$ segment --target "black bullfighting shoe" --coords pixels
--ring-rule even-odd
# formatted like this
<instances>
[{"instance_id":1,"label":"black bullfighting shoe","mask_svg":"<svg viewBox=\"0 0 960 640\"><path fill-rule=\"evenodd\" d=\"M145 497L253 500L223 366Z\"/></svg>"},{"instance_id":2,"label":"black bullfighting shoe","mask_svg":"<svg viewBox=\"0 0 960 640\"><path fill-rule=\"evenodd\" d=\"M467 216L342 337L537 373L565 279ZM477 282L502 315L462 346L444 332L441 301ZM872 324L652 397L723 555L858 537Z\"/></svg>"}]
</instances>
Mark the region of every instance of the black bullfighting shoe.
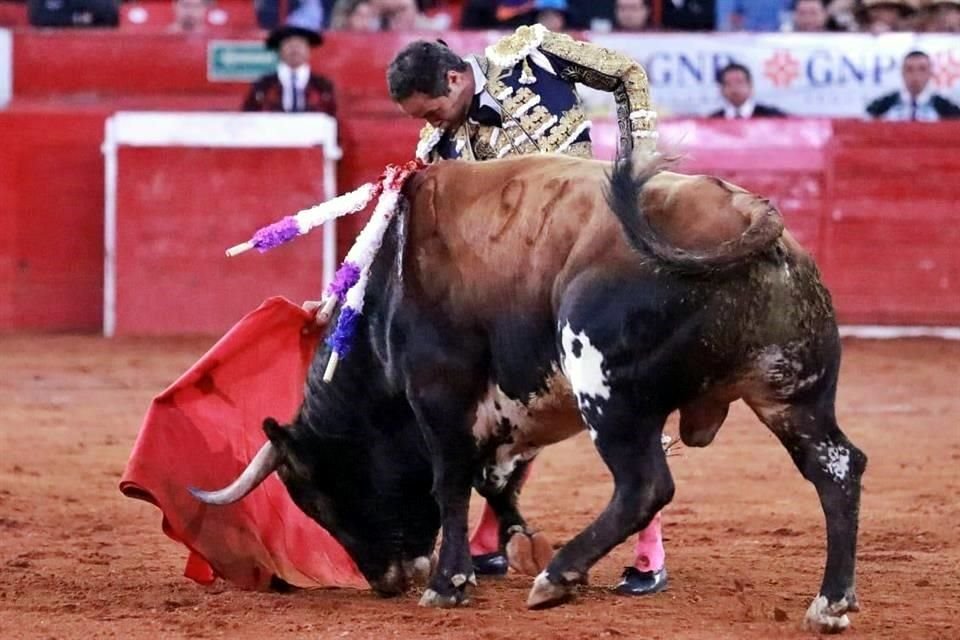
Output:
<instances>
[{"instance_id":1,"label":"black bullfighting shoe","mask_svg":"<svg viewBox=\"0 0 960 640\"><path fill-rule=\"evenodd\" d=\"M668 575L665 567L655 571L640 571L634 567L626 567L621 577L621 581L616 588L616 592L623 595L639 596L655 594L666 589L668 585Z\"/></svg>"},{"instance_id":2,"label":"black bullfighting shoe","mask_svg":"<svg viewBox=\"0 0 960 640\"><path fill-rule=\"evenodd\" d=\"M477 555L472 555L472 562L476 575L499 576L506 575L509 567L509 563L507 557L502 553L496 552Z\"/></svg>"}]
</instances>

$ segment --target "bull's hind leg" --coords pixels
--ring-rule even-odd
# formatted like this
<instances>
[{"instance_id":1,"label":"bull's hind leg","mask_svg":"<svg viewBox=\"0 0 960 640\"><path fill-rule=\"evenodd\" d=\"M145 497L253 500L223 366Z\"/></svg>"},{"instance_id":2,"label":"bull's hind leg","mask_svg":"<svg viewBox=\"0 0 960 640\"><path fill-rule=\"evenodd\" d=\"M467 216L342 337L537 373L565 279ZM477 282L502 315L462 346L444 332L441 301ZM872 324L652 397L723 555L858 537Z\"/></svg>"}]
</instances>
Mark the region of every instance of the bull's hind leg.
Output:
<instances>
[{"instance_id":1,"label":"bull's hind leg","mask_svg":"<svg viewBox=\"0 0 960 640\"><path fill-rule=\"evenodd\" d=\"M594 427L595 443L604 461L611 471L615 482L614 494L604 511L585 529L562 548L544 572L538 576L528 598L528 607L544 608L563 603L572 595L575 585L586 582L588 569L617 545L649 524L652 519L672 498L674 486L660 441L660 435L666 416L638 418L625 411L617 411L608 402L604 409L604 419Z\"/></svg>"},{"instance_id":2,"label":"bull's hind leg","mask_svg":"<svg viewBox=\"0 0 960 640\"><path fill-rule=\"evenodd\" d=\"M858 610L855 588L855 565L861 480L867 461L866 456L846 438L836 422L834 404L836 384L834 379L820 394L806 394L804 401L781 403L745 398L761 419L775 434L786 448L798 469L816 488L826 520L827 544L827 559L821 589L806 612L805 623L808 628L821 632L835 633L844 630L850 623L846 612Z\"/></svg>"},{"instance_id":3,"label":"bull's hind leg","mask_svg":"<svg viewBox=\"0 0 960 640\"><path fill-rule=\"evenodd\" d=\"M614 396L590 407L595 410L582 412L602 458L612 472L615 484L613 496L604 511L585 529L562 548L544 571L536 579L528 598L528 608L544 608L561 604L572 596L575 585L586 582L588 570L614 547L649 524L655 515L672 499L674 487L661 442L661 435L666 415L639 416L625 399Z\"/></svg>"}]
</instances>

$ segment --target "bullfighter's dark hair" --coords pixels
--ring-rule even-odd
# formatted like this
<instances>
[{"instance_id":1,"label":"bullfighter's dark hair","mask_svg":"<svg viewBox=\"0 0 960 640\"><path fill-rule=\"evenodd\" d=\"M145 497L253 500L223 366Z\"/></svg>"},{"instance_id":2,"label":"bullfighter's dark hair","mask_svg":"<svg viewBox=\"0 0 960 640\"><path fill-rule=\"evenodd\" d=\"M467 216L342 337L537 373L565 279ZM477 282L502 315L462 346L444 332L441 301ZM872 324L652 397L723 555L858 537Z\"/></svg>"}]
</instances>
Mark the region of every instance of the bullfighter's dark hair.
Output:
<instances>
[{"instance_id":1,"label":"bullfighter's dark hair","mask_svg":"<svg viewBox=\"0 0 960 640\"><path fill-rule=\"evenodd\" d=\"M716 81L719 85L723 83L725 75L732 71L740 71L744 73L749 83L752 84L752 75L748 67L738 62L730 62L718 71L716 77Z\"/></svg>"},{"instance_id":2,"label":"bullfighter's dark hair","mask_svg":"<svg viewBox=\"0 0 960 640\"><path fill-rule=\"evenodd\" d=\"M387 81L391 97L395 101L401 101L408 98L414 93L422 93L432 98L448 95L449 87L447 76L449 71L465 71L469 64L441 41L431 42L421 40L412 43L399 52L389 66L387 73Z\"/></svg>"}]
</instances>

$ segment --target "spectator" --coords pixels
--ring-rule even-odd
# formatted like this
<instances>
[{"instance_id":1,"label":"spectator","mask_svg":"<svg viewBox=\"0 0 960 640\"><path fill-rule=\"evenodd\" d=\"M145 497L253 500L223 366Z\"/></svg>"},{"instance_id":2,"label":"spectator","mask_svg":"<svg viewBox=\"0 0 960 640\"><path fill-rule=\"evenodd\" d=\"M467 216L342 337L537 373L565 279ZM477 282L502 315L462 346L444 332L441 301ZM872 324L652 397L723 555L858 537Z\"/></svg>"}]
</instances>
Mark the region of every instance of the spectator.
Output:
<instances>
[{"instance_id":1,"label":"spectator","mask_svg":"<svg viewBox=\"0 0 960 640\"><path fill-rule=\"evenodd\" d=\"M717 79L722 97L726 103L724 107L710 114L711 118L741 119L746 118L777 117L785 117L787 114L777 108L755 102L753 95L752 77L748 67L733 61L721 69L717 75Z\"/></svg>"},{"instance_id":2,"label":"spectator","mask_svg":"<svg viewBox=\"0 0 960 640\"><path fill-rule=\"evenodd\" d=\"M206 31L208 19L212 22L221 24L226 22L227 18L225 12L215 9L211 9L212 4L211 0L174 0L174 21L170 26L169 31L177 33L201 33Z\"/></svg>"},{"instance_id":3,"label":"spectator","mask_svg":"<svg viewBox=\"0 0 960 640\"><path fill-rule=\"evenodd\" d=\"M650 13L649 0L616 0L614 18L615 30L621 32L639 32L648 30Z\"/></svg>"},{"instance_id":4,"label":"spectator","mask_svg":"<svg viewBox=\"0 0 960 640\"><path fill-rule=\"evenodd\" d=\"M921 51L912 51L905 56L902 66L903 89L880 97L869 104L866 109L868 116L878 120L909 121L932 121L960 118L960 107L942 96L933 92L929 85L932 75L932 64L928 55Z\"/></svg>"},{"instance_id":5,"label":"spectator","mask_svg":"<svg viewBox=\"0 0 960 640\"><path fill-rule=\"evenodd\" d=\"M254 7L258 23L261 28L271 30L282 24L297 24L309 29L320 32L324 23L324 7L320 0L254 0ZM286 16L280 16L281 5L289 10Z\"/></svg>"},{"instance_id":6,"label":"spectator","mask_svg":"<svg viewBox=\"0 0 960 640\"><path fill-rule=\"evenodd\" d=\"M862 31L878 34L894 31L909 30L908 18L915 12L913 5L907 0L861 0L856 12L858 22Z\"/></svg>"},{"instance_id":7,"label":"spectator","mask_svg":"<svg viewBox=\"0 0 960 640\"><path fill-rule=\"evenodd\" d=\"M555 32L560 32L567 28L569 20L569 8L566 0L535 0L534 9L536 12L536 22L543 25L548 29Z\"/></svg>"},{"instance_id":8,"label":"spectator","mask_svg":"<svg viewBox=\"0 0 960 640\"><path fill-rule=\"evenodd\" d=\"M823 32L829 30L828 25L830 17L824 0L795 0L793 8L793 12L790 27L790 31L801 33L808 33Z\"/></svg>"},{"instance_id":9,"label":"spectator","mask_svg":"<svg viewBox=\"0 0 960 640\"><path fill-rule=\"evenodd\" d=\"M790 0L716 0L716 6L717 20L722 31L756 31L763 32L780 31L785 19Z\"/></svg>"},{"instance_id":10,"label":"spectator","mask_svg":"<svg viewBox=\"0 0 960 640\"><path fill-rule=\"evenodd\" d=\"M27 0L27 14L29 23L33 26L48 27L114 27L119 25L119 0Z\"/></svg>"},{"instance_id":11,"label":"spectator","mask_svg":"<svg viewBox=\"0 0 960 640\"><path fill-rule=\"evenodd\" d=\"M280 59L276 72L265 76L254 82L243 106L243 111L300 112L322 112L335 115L335 103L332 83L325 77L312 73L310 66L310 54L311 48L322 44L322 37L319 32L291 24L276 29L269 34L266 41L267 48L278 51Z\"/></svg>"},{"instance_id":12,"label":"spectator","mask_svg":"<svg viewBox=\"0 0 960 640\"><path fill-rule=\"evenodd\" d=\"M682 31L713 31L716 26L716 8L714 0L662 0L662 25L664 29Z\"/></svg>"},{"instance_id":13,"label":"spectator","mask_svg":"<svg viewBox=\"0 0 960 640\"><path fill-rule=\"evenodd\" d=\"M450 27L449 15L439 14L433 18L428 17L419 10L416 0L373 0L373 5L380 13L384 30L393 31L442 30Z\"/></svg>"},{"instance_id":14,"label":"spectator","mask_svg":"<svg viewBox=\"0 0 960 640\"><path fill-rule=\"evenodd\" d=\"M960 0L930 0L926 8L925 30L929 32L944 33L960 33Z\"/></svg>"},{"instance_id":15,"label":"spectator","mask_svg":"<svg viewBox=\"0 0 960 640\"><path fill-rule=\"evenodd\" d=\"M365 32L373 32L381 30L381 16L370 0L338 0L333 9L333 15L331 19L331 29L344 31Z\"/></svg>"}]
</instances>

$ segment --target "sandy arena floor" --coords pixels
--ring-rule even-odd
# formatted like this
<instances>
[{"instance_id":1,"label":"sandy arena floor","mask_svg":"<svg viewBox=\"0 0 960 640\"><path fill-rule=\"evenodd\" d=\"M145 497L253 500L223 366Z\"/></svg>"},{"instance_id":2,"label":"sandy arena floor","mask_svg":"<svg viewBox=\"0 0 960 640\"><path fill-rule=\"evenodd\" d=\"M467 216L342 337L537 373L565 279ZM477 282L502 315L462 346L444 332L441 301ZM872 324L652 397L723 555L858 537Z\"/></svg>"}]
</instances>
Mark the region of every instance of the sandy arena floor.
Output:
<instances>
[{"instance_id":1,"label":"sandy arena floor","mask_svg":"<svg viewBox=\"0 0 960 640\"><path fill-rule=\"evenodd\" d=\"M148 402L213 343L204 339L107 341L89 336L6 336L0 344L0 638L488 638L646 638L714 640L729 638L785 639L811 636L799 629L803 613L819 585L825 553L822 517L813 488L800 477L775 439L742 405L737 405L713 446L670 458L678 493L664 515L671 589L649 599L624 599L607 591L631 555L627 543L598 564L576 602L550 611L528 612L524 605L531 579L519 576L483 582L470 607L450 612L417 608L415 595L384 601L367 592L328 590L282 595L244 592L220 581L208 589L180 577L186 551L161 534L159 510L121 495L116 486ZM884 342L846 341L838 412L843 430L871 457L864 483L858 574L862 608L846 638L960 638L960 343L913 340ZM556 542L567 540L607 501L611 483L588 438L579 437L545 452L521 501L529 518Z\"/></svg>"}]
</instances>

